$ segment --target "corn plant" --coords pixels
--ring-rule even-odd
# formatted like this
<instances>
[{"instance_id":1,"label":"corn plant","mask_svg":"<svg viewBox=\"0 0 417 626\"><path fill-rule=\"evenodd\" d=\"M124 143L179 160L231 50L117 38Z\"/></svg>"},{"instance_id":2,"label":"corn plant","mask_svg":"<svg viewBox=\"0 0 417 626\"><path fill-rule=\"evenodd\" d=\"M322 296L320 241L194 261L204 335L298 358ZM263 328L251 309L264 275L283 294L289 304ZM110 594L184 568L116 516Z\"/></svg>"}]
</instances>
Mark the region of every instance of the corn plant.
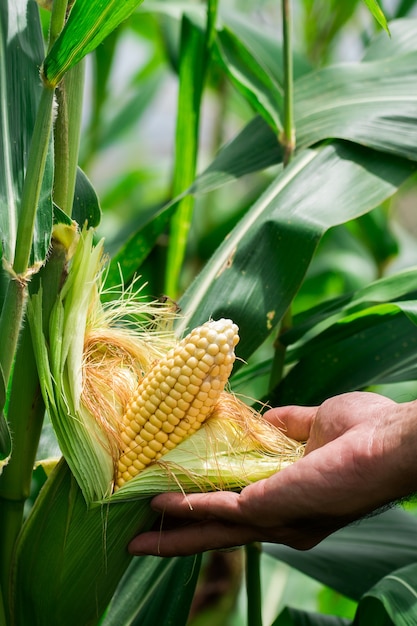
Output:
<instances>
[{"instance_id":1,"label":"corn plant","mask_svg":"<svg viewBox=\"0 0 417 626\"><path fill-rule=\"evenodd\" d=\"M416 366L415 270L406 268L392 276L384 273L395 246L386 217L386 203L416 171L416 23L413 19L388 22L376 1L365 1L381 31L369 42L361 62L315 67L293 52L290 2L282 1L282 43L214 0L201 4L151 3L53 0L39 6L32 0L9 0L0 6L0 98L1 120L0 225L2 257L0 335L0 625L186 624L199 574L200 559L131 558L126 547L132 536L156 522L149 504L151 496L165 490L241 489L244 485L269 475L302 455L302 447L266 425L257 411L238 399L231 390L271 404L317 402L339 392L413 380ZM179 81L172 183L163 202L133 218L128 237L100 238L101 203L86 173L105 134L100 125L101 105L118 36L128 23L160 28ZM336 535L305 556L280 546L264 546L268 552L358 602L354 624L406 623L416 611L404 589L415 588L414 518L397 510ZM189 250L196 204L230 182L267 169L252 200L234 216L223 242L218 239L210 256L195 272ZM376 276L320 301L312 273L330 235L351 232L367 244ZM199 170L199 139L203 94L214 85L230 85L250 112L236 135L218 151L207 169ZM262 623L258 546L247 546L248 624ZM85 56L96 53L95 113L80 155ZM329 623L325 617L286 607L273 624ZM49 423L50 419L59 447L60 459L39 460L40 440ZM126 110L107 132L107 140L127 123ZM351 12L333 7L340 28ZM368 550L367 576L361 577L364 543ZM162 265L160 239L170 234ZM145 101L156 84L146 77ZM159 287L168 298L156 301ZM384 544L375 557L376 541ZM159 62L151 60L148 75Z\"/></svg>"}]
</instances>

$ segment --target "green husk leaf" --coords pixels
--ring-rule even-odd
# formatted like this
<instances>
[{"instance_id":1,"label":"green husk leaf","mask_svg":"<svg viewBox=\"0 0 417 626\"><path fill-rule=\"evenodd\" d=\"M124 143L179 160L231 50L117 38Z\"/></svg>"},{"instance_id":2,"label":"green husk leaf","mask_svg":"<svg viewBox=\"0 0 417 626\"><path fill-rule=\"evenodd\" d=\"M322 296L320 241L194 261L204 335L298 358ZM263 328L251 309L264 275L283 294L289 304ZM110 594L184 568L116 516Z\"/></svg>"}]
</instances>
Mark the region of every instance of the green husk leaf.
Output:
<instances>
[{"instance_id":1,"label":"green husk leaf","mask_svg":"<svg viewBox=\"0 0 417 626\"><path fill-rule=\"evenodd\" d=\"M62 452L67 459L88 501L94 500L99 493L100 498L110 493L113 473L113 464L106 446L104 434L96 423L82 408L80 400L82 391L82 373L84 334L88 310L92 295L97 288L96 277L100 267L103 242L92 248L93 231L89 230L79 241L72 262L72 268L52 311L49 324L49 346L43 336L42 301L43 295L42 287L38 294L29 300L28 313L35 345L35 350L45 403L50 415Z\"/></svg>"}]
</instances>

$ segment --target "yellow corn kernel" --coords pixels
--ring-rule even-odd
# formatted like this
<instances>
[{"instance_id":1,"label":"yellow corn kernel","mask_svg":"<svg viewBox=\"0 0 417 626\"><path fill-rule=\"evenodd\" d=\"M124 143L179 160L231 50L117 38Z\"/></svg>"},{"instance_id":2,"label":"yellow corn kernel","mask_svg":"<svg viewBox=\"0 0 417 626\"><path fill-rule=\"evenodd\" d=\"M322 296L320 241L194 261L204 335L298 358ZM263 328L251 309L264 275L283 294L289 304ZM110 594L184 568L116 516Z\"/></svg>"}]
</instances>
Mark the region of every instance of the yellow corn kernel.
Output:
<instances>
[{"instance_id":1,"label":"yellow corn kernel","mask_svg":"<svg viewBox=\"0 0 417 626\"><path fill-rule=\"evenodd\" d=\"M127 409L122 421L122 436L123 448L120 455L119 466L115 480L117 489L127 481L126 476L132 477L173 448L185 438L198 429L211 413L230 376L235 358L234 349L239 340L237 326L230 320L223 319L216 321L211 321L195 329L152 368L140 383Z\"/></svg>"}]
</instances>

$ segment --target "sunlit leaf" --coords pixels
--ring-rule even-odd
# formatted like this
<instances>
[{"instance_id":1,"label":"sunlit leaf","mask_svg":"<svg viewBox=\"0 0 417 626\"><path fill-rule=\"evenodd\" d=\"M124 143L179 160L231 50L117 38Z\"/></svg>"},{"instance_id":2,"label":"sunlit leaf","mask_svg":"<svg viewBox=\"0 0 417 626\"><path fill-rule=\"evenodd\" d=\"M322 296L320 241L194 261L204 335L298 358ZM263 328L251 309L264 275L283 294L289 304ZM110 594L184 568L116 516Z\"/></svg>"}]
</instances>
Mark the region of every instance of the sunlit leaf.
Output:
<instances>
[{"instance_id":1,"label":"sunlit leaf","mask_svg":"<svg viewBox=\"0 0 417 626\"><path fill-rule=\"evenodd\" d=\"M284 609L273 623L272 626L348 626L353 623L350 620L331 615L327 615L316 613L311 613L298 609L288 607Z\"/></svg>"},{"instance_id":2,"label":"sunlit leaf","mask_svg":"<svg viewBox=\"0 0 417 626\"><path fill-rule=\"evenodd\" d=\"M257 63L263 67L276 82L279 86L283 87L284 80L283 71L284 64L283 63L282 42L279 37L279 30L274 25L263 22L257 23L251 19L250 14L246 16L243 12L231 11L221 7L220 12L221 23L225 24L228 30L233 32L235 36L245 45L247 49L253 56ZM312 68L305 56L299 52L295 47L293 50L293 70L294 78L296 79L312 70Z\"/></svg>"},{"instance_id":3,"label":"sunlit leaf","mask_svg":"<svg viewBox=\"0 0 417 626\"><path fill-rule=\"evenodd\" d=\"M368 7L373 16L380 25L389 34L389 29L387 21L385 16L380 6L376 0L363 0Z\"/></svg>"},{"instance_id":4,"label":"sunlit leaf","mask_svg":"<svg viewBox=\"0 0 417 626\"><path fill-rule=\"evenodd\" d=\"M329 138L341 138L416 160L417 130L415 113L417 98L416 52L417 30L417 20L400 20L393 23L394 39L387 42L386 35L382 34L371 43L365 56L366 62L335 65L308 73L303 73L295 83L295 119L298 150ZM255 118L227 145L222 149L210 165L197 179L191 191L205 192L222 185L238 177L282 162L282 154L276 134L267 122L265 117Z\"/></svg>"},{"instance_id":5,"label":"sunlit leaf","mask_svg":"<svg viewBox=\"0 0 417 626\"><path fill-rule=\"evenodd\" d=\"M333 137L346 139L370 146L376 149L403 155L413 159L417 159L415 114L417 99L417 76L416 53L412 52L401 56L393 56L380 61L330 66L309 74L296 81L294 88L295 116L298 149L326 138Z\"/></svg>"},{"instance_id":6,"label":"sunlit leaf","mask_svg":"<svg viewBox=\"0 0 417 626\"><path fill-rule=\"evenodd\" d=\"M262 65L258 63L242 44L232 31L225 28L217 33L217 49L219 57L222 61L222 67L233 83L237 85L247 101L253 106L254 110L263 116L271 127L278 133L282 130L283 95L281 86L277 84L272 75Z\"/></svg>"},{"instance_id":7,"label":"sunlit leaf","mask_svg":"<svg viewBox=\"0 0 417 626\"><path fill-rule=\"evenodd\" d=\"M77 0L73 5L68 19L63 30L45 59L43 70L46 78L51 85L57 85L65 73L87 54L95 49L103 40L133 12L142 0L126 0L122 2L115 0Z\"/></svg>"},{"instance_id":8,"label":"sunlit leaf","mask_svg":"<svg viewBox=\"0 0 417 626\"><path fill-rule=\"evenodd\" d=\"M390 27L391 37L389 40L385 32L378 33L372 40L370 44L364 53L363 60L368 61L379 60L394 56L398 56L413 51L417 51L417 39L415 35L417 26L417 18L411 17L407 19L400 19L390 22Z\"/></svg>"},{"instance_id":9,"label":"sunlit leaf","mask_svg":"<svg viewBox=\"0 0 417 626\"><path fill-rule=\"evenodd\" d=\"M279 175L225 240L180 301L184 313L179 328L192 327L211 317L230 317L239 325L241 338L237 353L245 360L257 348L277 324L292 300L303 279L320 237L327 229L368 211L390 196L412 171L411 163L341 143L336 143L314 150L305 150Z\"/></svg>"}]
</instances>

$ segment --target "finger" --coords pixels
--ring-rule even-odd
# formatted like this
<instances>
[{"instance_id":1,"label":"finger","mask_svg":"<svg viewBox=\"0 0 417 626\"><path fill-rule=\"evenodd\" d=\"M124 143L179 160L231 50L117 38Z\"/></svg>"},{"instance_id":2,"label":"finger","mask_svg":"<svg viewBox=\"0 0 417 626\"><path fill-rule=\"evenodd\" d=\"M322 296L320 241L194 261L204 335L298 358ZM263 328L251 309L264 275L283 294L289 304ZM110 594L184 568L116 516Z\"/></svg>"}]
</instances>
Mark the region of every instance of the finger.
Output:
<instances>
[{"instance_id":1,"label":"finger","mask_svg":"<svg viewBox=\"0 0 417 626\"><path fill-rule=\"evenodd\" d=\"M153 531L144 533L137 536L131 541L128 548L130 553L137 556L145 554L164 557L192 555L211 550L236 547L253 541L256 537L254 529L249 526L238 527L220 522L214 521L212 522L202 522L167 531Z\"/></svg>"},{"instance_id":2,"label":"finger","mask_svg":"<svg viewBox=\"0 0 417 626\"><path fill-rule=\"evenodd\" d=\"M273 408L264 413L264 418L277 427L284 431L287 436L298 441L304 441L308 439L310 434L311 428L317 413L318 407L290 406L286 406Z\"/></svg>"},{"instance_id":3,"label":"finger","mask_svg":"<svg viewBox=\"0 0 417 626\"><path fill-rule=\"evenodd\" d=\"M222 519L231 522L237 522L241 521L241 514L239 502L239 494L231 492L218 491L220 492L201 493L197 493L185 495L178 493L163 493L154 497L151 503L152 509L164 515L180 519L193 521Z\"/></svg>"}]
</instances>

